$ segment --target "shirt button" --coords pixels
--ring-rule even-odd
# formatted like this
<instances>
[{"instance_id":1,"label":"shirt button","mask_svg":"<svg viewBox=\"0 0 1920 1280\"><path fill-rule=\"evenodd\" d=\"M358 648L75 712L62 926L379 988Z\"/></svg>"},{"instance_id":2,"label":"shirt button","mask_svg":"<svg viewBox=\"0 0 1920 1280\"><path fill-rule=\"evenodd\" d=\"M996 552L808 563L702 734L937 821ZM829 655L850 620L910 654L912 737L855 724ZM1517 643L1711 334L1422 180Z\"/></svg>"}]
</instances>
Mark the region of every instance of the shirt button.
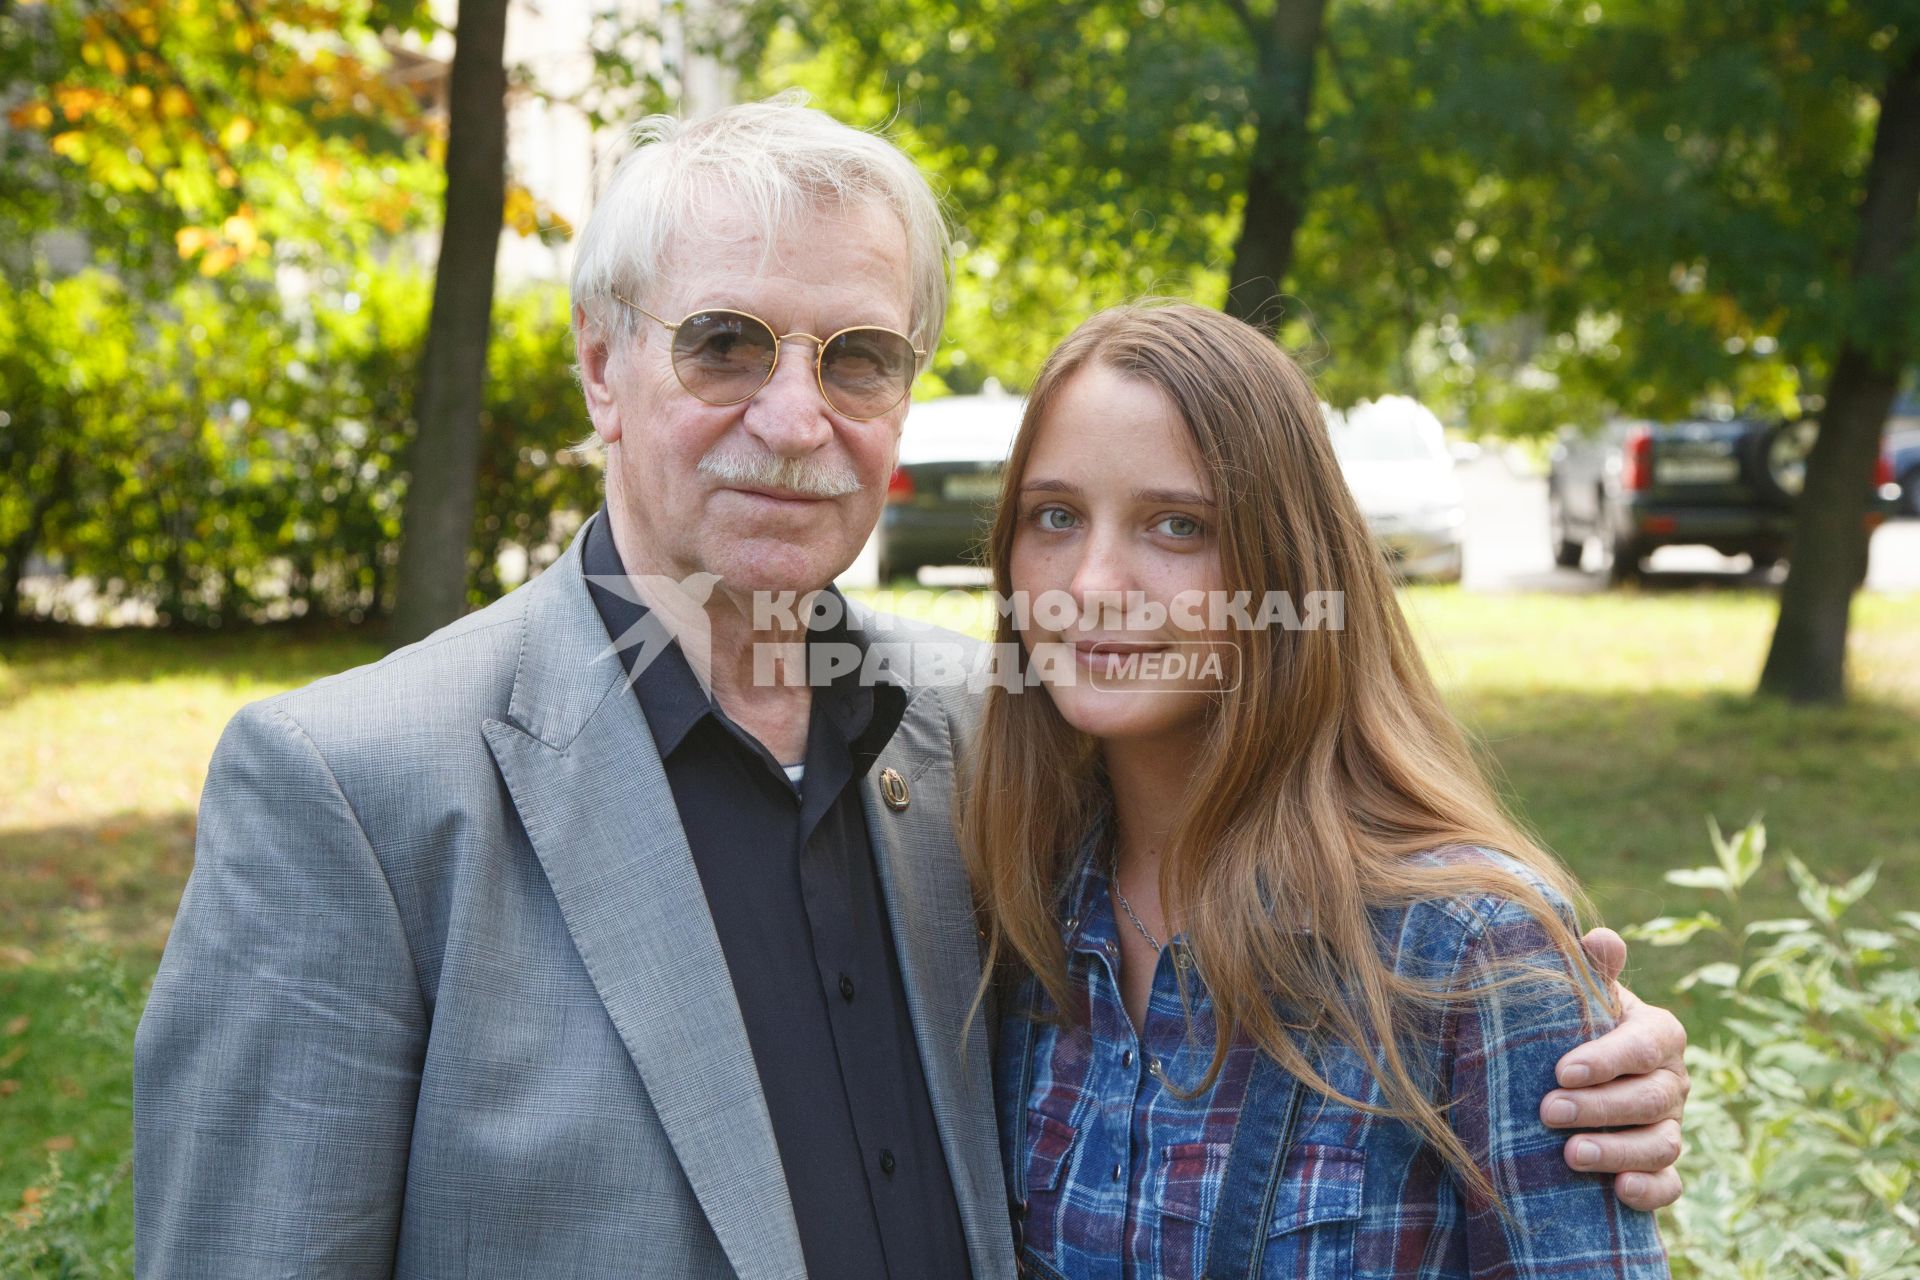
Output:
<instances>
[{"instance_id":1,"label":"shirt button","mask_svg":"<svg viewBox=\"0 0 1920 1280\"><path fill-rule=\"evenodd\" d=\"M853 999L855 992L854 985L850 977L846 974L842 973L839 978L838 989L844 1000L850 1003Z\"/></svg>"},{"instance_id":2,"label":"shirt button","mask_svg":"<svg viewBox=\"0 0 1920 1280\"><path fill-rule=\"evenodd\" d=\"M1163 1078L1163 1068L1160 1060L1157 1057L1150 1060L1148 1064L1148 1071L1157 1079Z\"/></svg>"},{"instance_id":3,"label":"shirt button","mask_svg":"<svg viewBox=\"0 0 1920 1280\"><path fill-rule=\"evenodd\" d=\"M1121 1059L1123 1067L1127 1068L1131 1068L1133 1064L1134 1056L1130 1048L1124 1051Z\"/></svg>"},{"instance_id":4,"label":"shirt button","mask_svg":"<svg viewBox=\"0 0 1920 1280\"><path fill-rule=\"evenodd\" d=\"M1122 1164L1116 1163L1112 1172L1112 1180L1116 1185L1122 1181L1124 1174Z\"/></svg>"},{"instance_id":5,"label":"shirt button","mask_svg":"<svg viewBox=\"0 0 1920 1280\"><path fill-rule=\"evenodd\" d=\"M1069 917L1065 923L1065 930L1070 933L1077 927L1079 922L1077 917Z\"/></svg>"},{"instance_id":6,"label":"shirt button","mask_svg":"<svg viewBox=\"0 0 1920 1280\"><path fill-rule=\"evenodd\" d=\"M891 1150L883 1149L880 1155L880 1167L883 1173L891 1178L894 1173L898 1164Z\"/></svg>"}]
</instances>

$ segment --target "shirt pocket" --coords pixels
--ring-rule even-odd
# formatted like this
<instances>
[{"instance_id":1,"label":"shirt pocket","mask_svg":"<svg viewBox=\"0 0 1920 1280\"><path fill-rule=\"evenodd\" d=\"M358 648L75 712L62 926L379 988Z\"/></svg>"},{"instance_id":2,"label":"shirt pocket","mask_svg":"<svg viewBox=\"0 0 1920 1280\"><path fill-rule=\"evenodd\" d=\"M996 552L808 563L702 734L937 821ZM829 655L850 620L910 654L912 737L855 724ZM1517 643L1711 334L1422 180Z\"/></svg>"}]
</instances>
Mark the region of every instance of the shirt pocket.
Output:
<instances>
[{"instance_id":1,"label":"shirt pocket","mask_svg":"<svg viewBox=\"0 0 1920 1280\"><path fill-rule=\"evenodd\" d=\"M1049 1259L1055 1253L1061 1226L1061 1217L1065 1201L1064 1186L1077 1134L1075 1127L1042 1112L1029 1110L1026 1122L1024 1161L1025 1201L1020 1210L1019 1235L1023 1252Z\"/></svg>"},{"instance_id":2,"label":"shirt pocket","mask_svg":"<svg viewBox=\"0 0 1920 1280\"><path fill-rule=\"evenodd\" d=\"M1321 1144L1296 1144L1289 1152L1275 1198L1260 1275L1270 1277L1310 1275L1319 1280L1340 1280L1353 1274L1354 1240L1364 1201L1365 1152ZM1183 1143L1163 1149L1157 1275L1168 1278L1201 1276L1210 1240L1210 1225L1219 1200L1231 1148L1228 1143Z\"/></svg>"}]
</instances>

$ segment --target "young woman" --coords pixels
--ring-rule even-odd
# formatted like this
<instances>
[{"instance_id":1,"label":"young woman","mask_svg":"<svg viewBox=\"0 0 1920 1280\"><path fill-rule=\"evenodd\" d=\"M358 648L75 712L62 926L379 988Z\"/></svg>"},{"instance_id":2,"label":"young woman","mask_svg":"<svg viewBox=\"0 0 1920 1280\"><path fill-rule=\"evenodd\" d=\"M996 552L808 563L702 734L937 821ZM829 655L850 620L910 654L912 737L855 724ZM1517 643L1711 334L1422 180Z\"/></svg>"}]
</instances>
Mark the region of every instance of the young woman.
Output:
<instances>
[{"instance_id":1,"label":"young woman","mask_svg":"<svg viewBox=\"0 0 1920 1280\"><path fill-rule=\"evenodd\" d=\"M1652 1217L1620 1205L1606 1176L1572 1172L1537 1110L1559 1057L1612 1022L1572 929L1572 880L1501 808L1426 674L1368 530L1343 482L1310 383L1267 337L1214 311L1170 306L1110 310L1084 324L1051 355L1031 395L989 545L996 589L1030 606L1003 614L1000 630L1047 692L992 688L962 812L998 980L997 1097L1024 1272L1045 1277L1635 1277L1667 1274Z\"/></svg>"}]
</instances>

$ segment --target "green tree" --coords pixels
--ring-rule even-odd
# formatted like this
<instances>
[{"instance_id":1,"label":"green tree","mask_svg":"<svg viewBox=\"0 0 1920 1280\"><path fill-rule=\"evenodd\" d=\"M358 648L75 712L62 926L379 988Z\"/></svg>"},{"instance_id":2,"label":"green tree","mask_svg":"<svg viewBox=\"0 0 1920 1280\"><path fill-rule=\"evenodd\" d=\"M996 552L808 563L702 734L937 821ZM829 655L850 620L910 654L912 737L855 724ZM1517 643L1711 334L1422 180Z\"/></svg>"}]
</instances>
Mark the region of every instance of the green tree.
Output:
<instances>
[{"instance_id":1,"label":"green tree","mask_svg":"<svg viewBox=\"0 0 1920 1280\"><path fill-rule=\"evenodd\" d=\"M0 463L9 486L0 504L0 626L16 617L20 569L34 552L55 553L71 572L86 563L107 593L153 588L164 617L218 620L245 554L229 535L248 522L242 512L206 513L237 453L261 447L268 414L232 419L235 404L255 409L285 395L289 347L301 328L304 305L338 269L413 227L423 215L433 140L419 101L389 77L383 32L431 27L422 0L52 0L0 8L0 261L7 275L4 322L17 335L0 361Z\"/></svg>"},{"instance_id":2,"label":"green tree","mask_svg":"<svg viewBox=\"0 0 1920 1280\"><path fill-rule=\"evenodd\" d=\"M1865 573L1867 550L1862 518L1885 424L1917 331L1915 240L1916 203L1920 201L1920 30L1910 25L1878 96L1878 122L1858 213L1858 237L1846 282L1857 300L1840 325L1838 350L1829 377L1820 433L1809 456L1778 621L1761 679L1761 690L1801 701L1839 701L1844 695L1845 652L1852 590Z\"/></svg>"}]
</instances>

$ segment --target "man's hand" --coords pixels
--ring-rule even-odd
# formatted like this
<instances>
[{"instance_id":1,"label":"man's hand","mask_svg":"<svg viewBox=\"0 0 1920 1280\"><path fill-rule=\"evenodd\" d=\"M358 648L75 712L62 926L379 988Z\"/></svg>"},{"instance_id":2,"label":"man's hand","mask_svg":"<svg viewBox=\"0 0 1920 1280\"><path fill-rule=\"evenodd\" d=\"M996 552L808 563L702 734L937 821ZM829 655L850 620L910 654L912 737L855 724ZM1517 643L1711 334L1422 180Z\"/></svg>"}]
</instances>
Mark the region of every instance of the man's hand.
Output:
<instances>
[{"instance_id":1,"label":"man's hand","mask_svg":"<svg viewBox=\"0 0 1920 1280\"><path fill-rule=\"evenodd\" d=\"M1680 1120L1690 1084L1683 1057L1687 1039L1684 1027L1669 1011L1646 1004L1617 982L1626 960L1626 944L1616 932L1600 927L1581 939L1586 953L1622 1003L1622 1019L1611 1032L1564 1055L1555 1070L1561 1088L1548 1092L1541 1105L1542 1122L1553 1128L1616 1131L1575 1133L1563 1149L1567 1164L1576 1170L1616 1173L1615 1190L1622 1203L1648 1211L1672 1204L1681 1194L1681 1181L1672 1166L1683 1151Z\"/></svg>"}]
</instances>

